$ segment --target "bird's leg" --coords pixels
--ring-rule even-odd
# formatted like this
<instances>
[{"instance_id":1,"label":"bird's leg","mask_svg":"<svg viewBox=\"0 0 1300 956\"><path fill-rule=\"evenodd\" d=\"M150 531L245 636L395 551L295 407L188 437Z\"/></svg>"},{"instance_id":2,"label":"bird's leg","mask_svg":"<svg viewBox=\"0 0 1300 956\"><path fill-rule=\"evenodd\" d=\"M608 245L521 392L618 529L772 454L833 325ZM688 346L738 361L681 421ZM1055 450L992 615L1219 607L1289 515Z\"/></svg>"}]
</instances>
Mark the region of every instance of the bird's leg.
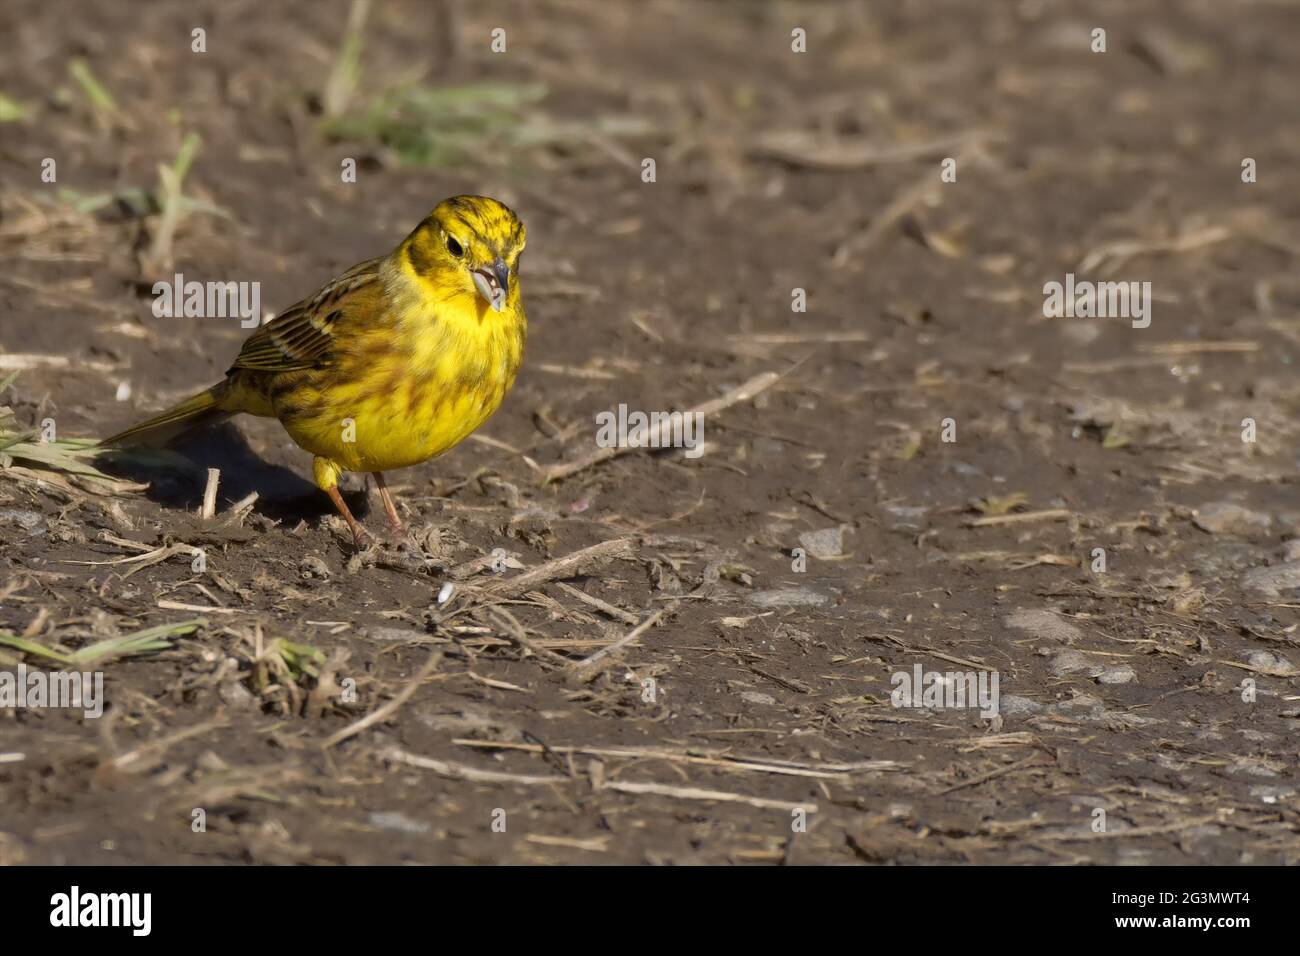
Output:
<instances>
[{"instance_id":1,"label":"bird's leg","mask_svg":"<svg viewBox=\"0 0 1300 956\"><path fill-rule=\"evenodd\" d=\"M342 468L329 459L318 456L313 460L313 475L318 487L328 495L338 511L346 522L353 537L355 546L360 550L370 542L370 535L360 523L354 518L338 490L337 481Z\"/></svg>"},{"instance_id":2,"label":"bird's leg","mask_svg":"<svg viewBox=\"0 0 1300 956\"><path fill-rule=\"evenodd\" d=\"M346 522L353 536L355 546L359 549L364 548L370 539L370 535L360 523L354 518L342 497L336 484L324 489Z\"/></svg>"},{"instance_id":3,"label":"bird's leg","mask_svg":"<svg viewBox=\"0 0 1300 956\"><path fill-rule=\"evenodd\" d=\"M375 479L385 510L389 524L394 533L402 534L405 530L394 501L386 485L381 471L371 473Z\"/></svg>"}]
</instances>

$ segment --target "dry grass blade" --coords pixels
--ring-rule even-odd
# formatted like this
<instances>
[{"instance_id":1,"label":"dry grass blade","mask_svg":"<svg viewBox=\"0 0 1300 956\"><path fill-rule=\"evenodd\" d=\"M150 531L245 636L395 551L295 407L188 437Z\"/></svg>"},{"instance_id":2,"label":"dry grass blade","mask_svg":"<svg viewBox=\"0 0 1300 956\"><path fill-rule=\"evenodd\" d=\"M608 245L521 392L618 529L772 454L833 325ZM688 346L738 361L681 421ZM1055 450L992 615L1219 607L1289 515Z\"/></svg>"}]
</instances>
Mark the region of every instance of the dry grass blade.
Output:
<instances>
[{"instance_id":1,"label":"dry grass blade","mask_svg":"<svg viewBox=\"0 0 1300 956\"><path fill-rule=\"evenodd\" d=\"M567 777L551 775L547 776L514 774L505 772L481 770L470 766L409 753L396 748L391 748L383 754L390 761L429 770L449 778L484 783L505 783L529 785L567 783L571 780Z\"/></svg>"},{"instance_id":2,"label":"dry grass blade","mask_svg":"<svg viewBox=\"0 0 1300 956\"><path fill-rule=\"evenodd\" d=\"M425 679L436 671L442 660L443 655L441 651L433 651L421 669L394 697L365 716L330 736L321 745L323 749L328 749L360 733L369 727L386 719L402 707L405 702L419 689Z\"/></svg>"},{"instance_id":3,"label":"dry grass blade","mask_svg":"<svg viewBox=\"0 0 1300 956\"><path fill-rule=\"evenodd\" d=\"M612 758L625 758L636 760L650 758L673 762L712 767L726 771L766 773L780 775L845 780L850 773L901 770L903 766L892 760L863 761L847 764L813 764L771 760L722 754L715 756L650 747L604 747L590 746L542 745L518 742L459 738L452 741L455 745L488 750L510 750L533 753L576 754Z\"/></svg>"},{"instance_id":4,"label":"dry grass blade","mask_svg":"<svg viewBox=\"0 0 1300 956\"><path fill-rule=\"evenodd\" d=\"M1071 516L1071 512L1065 509L1050 509L1041 511L990 515L972 519L966 522L966 526L972 528L996 526L1012 524L1022 524L1043 521L1059 521L1066 520Z\"/></svg>"},{"instance_id":5,"label":"dry grass blade","mask_svg":"<svg viewBox=\"0 0 1300 956\"><path fill-rule=\"evenodd\" d=\"M780 160L794 165L827 170L854 170L882 164L901 163L946 156L955 148L992 137L990 132L977 130L940 137L923 142L881 145L863 138L834 137L829 139L803 130L778 130L761 133L752 148L753 154Z\"/></svg>"},{"instance_id":6,"label":"dry grass blade","mask_svg":"<svg viewBox=\"0 0 1300 956\"><path fill-rule=\"evenodd\" d=\"M630 794L663 796L679 799L720 802L742 803L761 809L773 809L791 812L800 810L810 814L818 812L818 805L811 802L795 803L728 792L655 783L611 781L604 783L602 789Z\"/></svg>"}]
</instances>

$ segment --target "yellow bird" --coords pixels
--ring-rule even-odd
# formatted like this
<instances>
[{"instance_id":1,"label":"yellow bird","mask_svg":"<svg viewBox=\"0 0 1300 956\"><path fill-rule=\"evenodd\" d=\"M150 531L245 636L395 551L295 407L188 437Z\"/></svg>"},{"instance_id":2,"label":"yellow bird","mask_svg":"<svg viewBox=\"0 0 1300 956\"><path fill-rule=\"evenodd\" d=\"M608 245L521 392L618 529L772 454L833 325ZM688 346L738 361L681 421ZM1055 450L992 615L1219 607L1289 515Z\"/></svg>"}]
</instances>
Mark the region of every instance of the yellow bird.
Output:
<instances>
[{"instance_id":1,"label":"yellow bird","mask_svg":"<svg viewBox=\"0 0 1300 956\"><path fill-rule=\"evenodd\" d=\"M527 236L523 224L506 205L485 196L458 196L443 201L389 255L359 263L249 336L223 381L157 416L100 442L104 447L162 443L190 427L242 413L278 418L295 443L314 455L314 482L330 496L360 548L369 536L348 509L336 486L342 471L373 473L391 526L401 533L402 523L381 473L427 461L458 444L491 417L512 385L522 359L527 329L517 272Z\"/></svg>"}]
</instances>

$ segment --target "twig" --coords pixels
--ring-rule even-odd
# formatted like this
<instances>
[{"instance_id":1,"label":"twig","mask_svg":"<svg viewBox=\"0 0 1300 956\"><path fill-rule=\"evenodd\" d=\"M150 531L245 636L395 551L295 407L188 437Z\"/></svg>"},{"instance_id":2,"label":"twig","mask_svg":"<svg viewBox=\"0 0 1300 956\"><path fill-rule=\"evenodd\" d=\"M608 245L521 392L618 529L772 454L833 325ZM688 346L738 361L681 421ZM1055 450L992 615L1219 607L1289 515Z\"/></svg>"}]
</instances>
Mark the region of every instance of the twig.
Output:
<instances>
[{"instance_id":1,"label":"twig","mask_svg":"<svg viewBox=\"0 0 1300 956\"><path fill-rule=\"evenodd\" d=\"M547 582L582 575L597 567L618 559L628 559L634 556L636 542L634 538L626 537L603 542L542 564L514 577L487 585L481 590L495 597L514 597L534 589Z\"/></svg>"},{"instance_id":2,"label":"twig","mask_svg":"<svg viewBox=\"0 0 1300 956\"><path fill-rule=\"evenodd\" d=\"M524 628L512 614L504 608L492 607L487 609L488 615L514 643L541 659L562 667L570 663L569 659L540 645L528 638Z\"/></svg>"},{"instance_id":3,"label":"twig","mask_svg":"<svg viewBox=\"0 0 1300 956\"><path fill-rule=\"evenodd\" d=\"M558 463L542 469L542 483L546 484L562 479L626 453L663 444L660 433L672 425L668 420L660 421L657 428L646 427L629 436L625 444L602 448L574 461ZM750 399L771 386L787 373L767 372L760 373L720 398L700 404L683 412L683 416L696 415L709 415Z\"/></svg>"},{"instance_id":4,"label":"twig","mask_svg":"<svg viewBox=\"0 0 1300 956\"><path fill-rule=\"evenodd\" d=\"M532 693L529 689L514 684L480 675L471 670L464 672L473 680L485 686L497 689L526 693Z\"/></svg>"},{"instance_id":5,"label":"twig","mask_svg":"<svg viewBox=\"0 0 1300 956\"><path fill-rule=\"evenodd\" d=\"M840 267L848 263L850 259L870 250L891 229L915 208L923 203L941 187L941 180L937 170L927 169L920 179L889 202L871 221L867 228L843 240L833 253L831 261L833 266Z\"/></svg>"},{"instance_id":6,"label":"twig","mask_svg":"<svg viewBox=\"0 0 1300 956\"><path fill-rule=\"evenodd\" d=\"M1042 760L1035 754L1014 764L1002 767L962 782L953 785L939 792L939 797L961 789L976 786L1010 773L1029 768L1050 766L1051 762Z\"/></svg>"},{"instance_id":7,"label":"twig","mask_svg":"<svg viewBox=\"0 0 1300 956\"><path fill-rule=\"evenodd\" d=\"M99 771L120 771L129 772L132 765L145 758L154 762L143 766L138 772L144 772L151 768L174 744L226 726L226 721L220 718L186 727L165 737L147 742L123 754L104 762Z\"/></svg>"},{"instance_id":8,"label":"twig","mask_svg":"<svg viewBox=\"0 0 1300 956\"><path fill-rule=\"evenodd\" d=\"M900 640L889 635L883 635L878 639L892 644L912 654L929 656L967 667L977 671L984 669L989 665L950 655L927 647L909 645Z\"/></svg>"},{"instance_id":9,"label":"twig","mask_svg":"<svg viewBox=\"0 0 1300 956\"><path fill-rule=\"evenodd\" d=\"M631 625L636 625L639 620L637 616L603 600L562 582L557 582L557 587L586 604L599 610L611 617Z\"/></svg>"},{"instance_id":10,"label":"twig","mask_svg":"<svg viewBox=\"0 0 1300 956\"><path fill-rule=\"evenodd\" d=\"M1138 346L1138 351L1163 355L1187 355L1212 353L1244 353L1260 351L1261 346L1259 342L1248 340L1233 340L1229 341L1175 341Z\"/></svg>"},{"instance_id":11,"label":"twig","mask_svg":"<svg viewBox=\"0 0 1300 956\"><path fill-rule=\"evenodd\" d=\"M600 674L602 662L625 649L659 621L667 613L672 610L671 606L662 609L644 620L624 636L608 646L581 660L570 665L582 681L588 682Z\"/></svg>"},{"instance_id":12,"label":"twig","mask_svg":"<svg viewBox=\"0 0 1300 956\"><path fill-rule=\"evenodd\" d=\"M374 724L386 719L403 705L415 692L426 678L436 670L440 663L443 655L441 651L434 651L417 674L390 700L363 717L332 735L322 743L322 749L329 749L342 741L352 737Z\"/></svg>"},{"instance_id":13,"label":"twig","mask_svg":"<svg viewBox=\"0 0 1300 956\"><path fill-rule=\"evenodd\" d=\"M253 491L230 507L227 523L230 524L241 521L253 508L259 497L258 491Z\"/></svg>"}]
</instances>

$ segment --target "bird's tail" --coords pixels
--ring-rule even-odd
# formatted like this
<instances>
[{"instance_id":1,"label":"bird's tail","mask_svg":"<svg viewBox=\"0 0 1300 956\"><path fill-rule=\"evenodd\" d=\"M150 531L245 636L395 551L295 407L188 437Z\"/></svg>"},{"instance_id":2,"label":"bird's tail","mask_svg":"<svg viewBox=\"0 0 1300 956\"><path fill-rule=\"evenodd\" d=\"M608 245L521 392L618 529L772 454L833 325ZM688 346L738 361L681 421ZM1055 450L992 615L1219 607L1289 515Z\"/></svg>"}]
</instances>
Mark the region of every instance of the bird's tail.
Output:
<instances>
[{"instance_id":1,"label":"bird's tail","mask_svg":"<svg viewBox=\"0 0 1300 956\"><path fill-rule=\"evenodd\" d=\"M200 425L218 422L232 415L224 408L229 392L228 383L222 382L188 399L156 416L100 441L100 447L121 447L141 445L160 446L182 433Z\"/></svg>"}]
</instances>

